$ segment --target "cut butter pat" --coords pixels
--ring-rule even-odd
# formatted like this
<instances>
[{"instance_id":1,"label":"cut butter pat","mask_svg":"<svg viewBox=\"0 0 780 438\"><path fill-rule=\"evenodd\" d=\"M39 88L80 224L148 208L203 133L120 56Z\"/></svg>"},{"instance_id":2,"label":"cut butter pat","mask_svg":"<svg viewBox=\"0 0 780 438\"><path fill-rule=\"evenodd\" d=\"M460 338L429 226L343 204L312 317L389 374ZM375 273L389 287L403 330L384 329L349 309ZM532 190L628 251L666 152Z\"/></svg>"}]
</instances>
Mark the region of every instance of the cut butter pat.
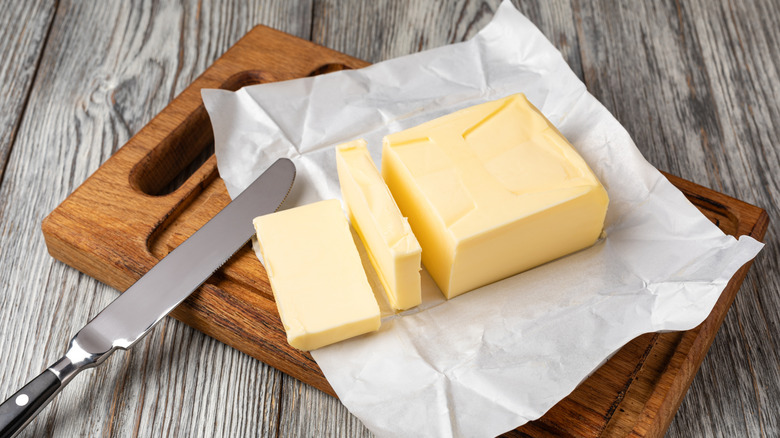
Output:
<instances>
[{"instance_id":1,"label":"cut butter pat","mask_svg":"<svg viewBox=\"0 0 780 438\"><path fill-rule=\"evenodd\" d=\"M342 194L347 207L352 224L363 242L393 308L401 311L421 304L421 281L420 276L421 248L410 227L407 220L403 217L369 154L364 140L356 140L339 146L336 150L337 168Z\"/></svg>"},{"instance_id":2,"label":"cut butter pat","mask_svg":"<svg viewBox=\"0 0 780 438\"><path fill-rule=\"evenodd\" d=\"M301 350L313 350L355 336L377 330L380 325L380 311L367 279L339 200L327 200L259 217L254 220L259 246L273 291L279 313L290 345Z\"/></svg>"},{"instance_id":3,"label":"cut butter pat","mask_svg":"<svg viewBox=\"0 0 780 438\"><path fill-rule=\"evenodd\" d=\"M385 137L383 145L382 174L404 216L408 217L412 228L422 248L422 262L448 299L468 291L515 274L592 245L601 234L608 203L606 191L582 158L549 121L521 93L498 100L474 106Z\"/></svg>"}]
</instances>

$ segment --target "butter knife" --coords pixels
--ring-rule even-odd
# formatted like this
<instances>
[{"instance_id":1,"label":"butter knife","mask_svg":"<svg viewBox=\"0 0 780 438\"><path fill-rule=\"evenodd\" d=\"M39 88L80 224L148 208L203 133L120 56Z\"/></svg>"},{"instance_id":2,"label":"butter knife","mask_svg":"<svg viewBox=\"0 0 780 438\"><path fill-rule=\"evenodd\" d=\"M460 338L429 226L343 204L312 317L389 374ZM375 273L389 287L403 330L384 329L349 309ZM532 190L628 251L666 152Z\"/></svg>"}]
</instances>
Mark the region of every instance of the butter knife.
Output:
<instances>
[{"instance_id":1,"label":"butter knife","mask_svg":"<svg viewBox=\"0 0 780 438\"><path fill-rule=\"evenodd\" d=\"M148 272L97 315L73 337L65 355L0 405L0 438L14 437L48 404L59 391L81 371L101 364L117 349L128 349L150 332L155 325L193 292L250 239L254 232L252 221L254 217L276 211L289 193L295 177L295 167L289 159L280 159L273 164L246 189L206 224L154 266Z\"/></svg>"}]
</instances>

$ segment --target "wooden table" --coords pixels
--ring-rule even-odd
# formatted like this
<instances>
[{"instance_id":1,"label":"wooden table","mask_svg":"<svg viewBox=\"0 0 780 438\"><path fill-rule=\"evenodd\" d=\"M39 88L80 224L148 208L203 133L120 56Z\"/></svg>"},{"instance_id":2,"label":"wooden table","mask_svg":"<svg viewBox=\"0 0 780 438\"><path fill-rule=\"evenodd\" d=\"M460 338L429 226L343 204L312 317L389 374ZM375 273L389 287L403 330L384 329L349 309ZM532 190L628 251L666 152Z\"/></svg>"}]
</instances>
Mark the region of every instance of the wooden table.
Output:
<instances>
[{"instance_id":1,"label":"wooden table","mask_svg":"<svg viewBox=\"0 0 780 438\"><path fill-rule=\"evenodd\" d=\"M0 0L0 337L0 398L9 394L56 359L79 328L116 296L116 291L50 258L39 227L44 217L225 50L256 24L264 24L372 62L468 39L489 21L498 1L469 2L323 1L182 1L183 5ZM760 206L776 219L780 194L780 44L780 14L774 1L737 2L706 0L674 2L633 2L628 5L570 0L523 2L517 6L545 33L592 92L624 124L647 159L658 168ZM166 319L153 333L131 351L114 355L106 364L77 378L28 428L22 436L370 436L369 432L336 400L171 319ZM780 358L778 354L780 310L777 234L770 228L765 239L768 245L754 264L667 435L672 436L777 436L780 432Z\"/></svg>"}]
</instances>

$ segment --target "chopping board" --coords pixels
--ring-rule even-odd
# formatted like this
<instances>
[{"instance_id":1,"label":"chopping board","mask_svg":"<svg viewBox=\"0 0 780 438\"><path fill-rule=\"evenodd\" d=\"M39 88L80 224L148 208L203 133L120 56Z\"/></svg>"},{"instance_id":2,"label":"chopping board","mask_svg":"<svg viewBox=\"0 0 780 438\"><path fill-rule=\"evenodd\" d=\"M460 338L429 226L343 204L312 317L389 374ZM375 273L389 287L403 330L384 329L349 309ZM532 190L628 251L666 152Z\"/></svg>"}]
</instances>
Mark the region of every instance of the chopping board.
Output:
<instances>
[{"instance_id":1,"label":"chopping board","mask_svg":"<svg viewBox=\"0 0 780 438\"><path fill-rule=\"evenodd\" d=\"M213 132L199 93L203 87L236 90L242 86L317 75L339 70L365 67L365 62L260 25L243 37L68 197L43 222L42 228L50 255L123 292L155 264L231 201L218 174L213 152ZM691 331L642 335L626 345L568 396L541 418L506 434L510 436L663 436L750 267L749 262L734 275L707 320ZM310 355L288 346L265 271L248 244L244 246L191 296L172 312L173 317L314 387L336 396ZM666 175L703 213L729 235L749 235L761 241L768 225L768 216L764 210L671 175Z\"/></svg>"}]
</instances>

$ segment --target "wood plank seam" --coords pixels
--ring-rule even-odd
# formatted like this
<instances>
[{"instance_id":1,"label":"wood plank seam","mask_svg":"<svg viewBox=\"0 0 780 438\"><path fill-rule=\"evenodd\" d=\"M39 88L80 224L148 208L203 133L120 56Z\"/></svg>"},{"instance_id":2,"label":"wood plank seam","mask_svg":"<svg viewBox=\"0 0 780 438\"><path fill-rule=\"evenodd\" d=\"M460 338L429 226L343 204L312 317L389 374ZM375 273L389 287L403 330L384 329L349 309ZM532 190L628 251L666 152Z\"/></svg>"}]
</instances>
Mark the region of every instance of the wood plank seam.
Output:
<instances>
[{"instance_id":1,"label":"wood plank seam","mask_svg":"<svg viewBox=\"0 0 780 438\"><path fill-rule=\"evenodd\" d=\"M37 55L34 63L33 74L27 84L27 88L24 92L24 96L20 110L11 130L8 148L4 156L0 156L0 163L2 163L2 167L0 167L0 185L1 187L5 179L6 170L10 160L8 158L13 150L21 124L27 113L27 108L32 91L37 81L40 65L50 37L53 26L55 15L56 17L59 4L59 0L55 0L55 5L49 19L43 42ZM0 210L0 219L3 216L1 208ZM4 207L1 203L0 207Z\"/></svg>"}]
</instances>

